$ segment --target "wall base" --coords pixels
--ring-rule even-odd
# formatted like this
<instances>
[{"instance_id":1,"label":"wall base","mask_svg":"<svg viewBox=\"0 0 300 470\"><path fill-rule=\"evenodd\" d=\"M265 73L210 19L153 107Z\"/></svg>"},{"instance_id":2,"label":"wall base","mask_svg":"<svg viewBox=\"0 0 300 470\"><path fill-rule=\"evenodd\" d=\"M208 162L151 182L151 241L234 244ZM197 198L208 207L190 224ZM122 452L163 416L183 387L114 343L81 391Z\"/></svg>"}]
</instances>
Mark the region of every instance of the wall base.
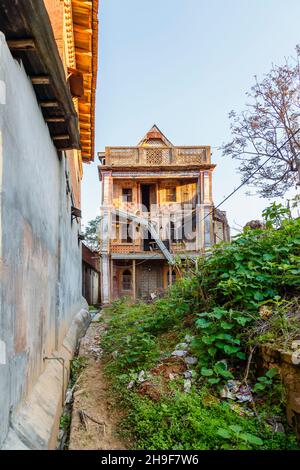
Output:
<instances>
[{"instance_id":1,"label":"wall base","mask_svg":"<svg viewBox=\"0 0 300 470\"><path fill-rule=\"evenodd\" d=\"M10 427L7 437L2 447L2 450L38 450L55 449L56 445L60 418L63 406L63 399L68 382L70 370L70 361L73 357L79 340L85 333L92 317L86 309L82 309L75 317L67 333L60 349L53 352L52 358L58 357L64 360L65 371L63 380L63 363L56 360L46 360L44 371L39 378L28 398L22 402L16 411L12 413Z\"/></svg>"}]
</instances>

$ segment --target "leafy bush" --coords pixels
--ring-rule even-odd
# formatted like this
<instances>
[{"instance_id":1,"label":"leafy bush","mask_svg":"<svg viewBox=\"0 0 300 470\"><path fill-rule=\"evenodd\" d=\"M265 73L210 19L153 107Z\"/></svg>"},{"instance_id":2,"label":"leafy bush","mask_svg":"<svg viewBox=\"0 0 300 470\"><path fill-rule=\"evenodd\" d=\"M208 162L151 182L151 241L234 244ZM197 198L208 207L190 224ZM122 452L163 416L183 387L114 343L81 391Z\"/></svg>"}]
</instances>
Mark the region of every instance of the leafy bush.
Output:
<instances>
[{"instance_id":1,"label":"leafy bush","mask_svg":"<svg viewBox=\"0 0 300 470\"><path fill-rule=\"evenodd\" d=\"M135 394L130 394L130 411L123 425L128 429L134 429L136 441L139 449L158 450L188 450L193 449L202 450L233 449L289 449L296 448L296 442L294 437L287 437L283 434L273 432L269 426L260 422L254 417L243 417L231 410L229 404L218 401L204 391L198 393L194 389L188 394L177 392L173 397L165 397L156 403L146 398L142 398Z\"/></svg>"},{"instance_id":2,"label":"leafy bush","mask_svg":"<svg viewBox=\"0 0 300 470\"><path fill-rule=\"evenodd\" d=\"M289 317L288 308L299 303L289 299L300 295L300 219L291 219L284 208L272 205L270 209L265 211L267 229L246 229L230 243L217 245L208 256L180 266L185 272L183 277L171 287L165 298L150 304L138 303L134 305L127 301L116 301L109 310L110 328L102 342L108 360L107 369L111 376L119 400L128 412L122 427L135 436L136 447L146 449L289 449L296 447L295 438L281 433L273 433L271 427L265 423L264 418L275 413L282 414L283 395L282 386L274 380L275 374L272 370L258 378L254 389L265 402L257 405L259 418L254 415L241 416L231 409L229 404L212 397L203 387L204 377L212 394L215 386L236 377L233 374L246 368L246 355L248 347L265 338L285 336L295 338L294 324ZM188 333L195 337L191 345L193 355L197 355L199 372L202 376L189 393L180 392L182 381L174 381L173 386L156 401L140 396L135 389L127 390L128 381L135 380L138 371L152 369L159 357L170 355L169 345L161 339L168 333L174 333L178 343ZM187 320L191 327L186 328Z\"/></svg>"}]
</instances>

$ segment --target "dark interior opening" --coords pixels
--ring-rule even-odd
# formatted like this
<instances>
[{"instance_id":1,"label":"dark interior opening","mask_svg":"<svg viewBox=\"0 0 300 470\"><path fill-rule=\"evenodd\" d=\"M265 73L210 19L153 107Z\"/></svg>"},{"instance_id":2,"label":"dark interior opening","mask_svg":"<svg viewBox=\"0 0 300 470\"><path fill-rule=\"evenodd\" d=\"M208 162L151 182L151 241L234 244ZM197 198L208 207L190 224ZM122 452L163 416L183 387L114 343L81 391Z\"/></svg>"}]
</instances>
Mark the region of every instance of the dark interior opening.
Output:
<instances>
[{"instance_id":1,"label":"dark interior opening","mask_svg":"<svg viewBox=\"0 0 300 470\"><path fill-rule=\"evenodd\" d=\"M157 203L156 186L155 184L142 184L141 187L141 200L144 207L143 209L146 213L151 211L151 205Z\"/></svg>"},{"instance_id":2,"label":"dark interior opening","mask_svg":"<svg viewBox=\"0 0 300 470\"><path fill-rule=\"evenodd\" d=\"M150 210L150 193L151 185L147 184L143 184L142 186L141 184L141 189L142 203L144 207L143 206L143 211L145 211L149 212Z\"/></svg>"}]
</instances>

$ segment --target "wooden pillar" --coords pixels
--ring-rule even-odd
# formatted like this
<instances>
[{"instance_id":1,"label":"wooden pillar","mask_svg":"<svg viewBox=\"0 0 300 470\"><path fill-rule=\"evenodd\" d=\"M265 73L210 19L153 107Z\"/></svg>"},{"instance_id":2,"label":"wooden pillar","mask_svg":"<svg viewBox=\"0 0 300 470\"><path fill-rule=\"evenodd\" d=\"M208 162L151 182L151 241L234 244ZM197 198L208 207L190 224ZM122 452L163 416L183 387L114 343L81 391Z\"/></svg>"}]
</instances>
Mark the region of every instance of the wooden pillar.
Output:
<instances>
[{"instance_id":1,"label":"wooden pillar","mask_svg":"<svg viewBox=\"0 0 300 470\"><path fill-rule=\"evenodd\" d=\"M132 264L132 269L133 285L133 298L135 302L136 300L136 261L137 260L133 259Z\"/></svg>"},{"instance_id":2,"label":"wooden pillar","mask_svg":"<svg viewBox=\"0 0 300 470\"><path fill-rule=\"evenodd\" d=\"M172 285L172 281L173 281L172 277L172 273L173 269L172 270L172 265L169 265L169 287L173 286Z\"/></svg>"},{"instance_id":3,"label":"wooden pillar","mask_svg":"<svg viewBox=\"0 0 300 470\"><path fill-rule=\"evenodd\" d=\"M111 257L110 264L110 302L114 300L114 273L113 260Z\"/></svg>"}]
</instances>

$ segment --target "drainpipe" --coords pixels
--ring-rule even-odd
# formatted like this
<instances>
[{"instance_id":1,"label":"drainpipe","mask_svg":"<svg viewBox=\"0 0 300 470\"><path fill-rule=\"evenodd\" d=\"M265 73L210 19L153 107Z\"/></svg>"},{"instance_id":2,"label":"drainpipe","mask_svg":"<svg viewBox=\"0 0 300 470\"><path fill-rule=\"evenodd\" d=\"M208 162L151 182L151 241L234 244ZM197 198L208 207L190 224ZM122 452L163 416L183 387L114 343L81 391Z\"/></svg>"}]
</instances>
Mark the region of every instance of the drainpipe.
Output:
<instances>
[{"instance_id":1,"label":"drainpipe","mask_svg":"<svg viewBox=\"0 0 300 470\"><path fill-rule=\"evenodd\" d=\"M62 366L62 408L64 405L64 400L65 402L64 394L65 376L65 360L63 357L59 357L53 356L55 357L44 357L43 359L44 361L49 360L55 360L59 362Z\"/></svg>"}]
</instances>

